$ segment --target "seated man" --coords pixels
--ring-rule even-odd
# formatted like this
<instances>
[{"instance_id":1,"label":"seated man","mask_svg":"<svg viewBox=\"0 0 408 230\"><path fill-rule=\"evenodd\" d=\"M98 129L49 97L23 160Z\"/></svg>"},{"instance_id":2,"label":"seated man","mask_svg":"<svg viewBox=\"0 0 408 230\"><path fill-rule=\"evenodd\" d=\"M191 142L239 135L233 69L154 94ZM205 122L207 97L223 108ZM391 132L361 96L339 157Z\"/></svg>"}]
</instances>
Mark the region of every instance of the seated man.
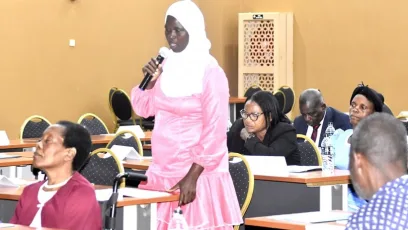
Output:
<instances>
[{"instance_id":1,"label":"seated man","mask_svg":"<svg viewBox=\"0 0 408 230\"><path fill-rule=\"evenodd\" d=\"M64 229L75 229L94 230L102 228L101 210L97 200L94 188L88 181L76 171L81 168L89 155L92 143L89 132L81 125L66 121L61 121L45 130L41 139L37 144L36 151L34 154L33 166L40 169L46 173L48 179L25 187L19 200L13 217L10 222L14 224L29 226L36 228L42 227Z\"/></svg>"},{"instance_id":2,"label":"seated man","mask_svg":"<svg viewBox=\"0 0 408 230\"><path fill-rule=\"evenodd\" d=\"M294 121L294 125L296 129L297 134L301 134L305 135L310 138L315 142L319 148L324 137L324 134L329 123L332 122L336 131L338 129L346 130L352 128L350 123L349 116L331 107L327 107L325 103L322 95L320 91L315 89L307 89L301 93L299 100L299 105L301 116L296 117Z\"/></svg>"},{"instance_id":3,"label":"seated man","mask_svg":"<svg viewBox=\"0 0 408 230\"><path fill-rule=\"evenodd\" d=\"M357 193L360 197L369 201L350 217L346 229L350 230L375 229L408 229L407 213L408 201L408 191L407 156L408 152L407 147L406 130L402 123L391 115L384 113L376 113L369 116L358 123L351 138L350 163L350 173L353 185Z\"/></svg>"}]
</instances>

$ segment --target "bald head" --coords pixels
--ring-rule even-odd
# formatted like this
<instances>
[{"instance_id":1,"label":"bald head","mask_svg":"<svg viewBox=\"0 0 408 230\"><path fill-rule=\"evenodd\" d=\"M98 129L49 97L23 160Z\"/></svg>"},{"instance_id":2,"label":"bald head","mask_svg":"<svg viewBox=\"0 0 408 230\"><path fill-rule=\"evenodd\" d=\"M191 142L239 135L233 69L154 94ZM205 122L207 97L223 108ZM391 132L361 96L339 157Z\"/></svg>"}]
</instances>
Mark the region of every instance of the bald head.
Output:
<instances>
[{"instance_id":1,"label":"bald head","mask_svg":"<svg viewBox=\"0 0 408 230\"><path fill-rule=\"evenodd\" d=\"M305 120L307 124L311 126L318 125L321 121L323 119L326 108L323 97L320 91L316 89L307 89L301 93L299 100L299 106L300 112Z\"/></svg>"}]
</instances>

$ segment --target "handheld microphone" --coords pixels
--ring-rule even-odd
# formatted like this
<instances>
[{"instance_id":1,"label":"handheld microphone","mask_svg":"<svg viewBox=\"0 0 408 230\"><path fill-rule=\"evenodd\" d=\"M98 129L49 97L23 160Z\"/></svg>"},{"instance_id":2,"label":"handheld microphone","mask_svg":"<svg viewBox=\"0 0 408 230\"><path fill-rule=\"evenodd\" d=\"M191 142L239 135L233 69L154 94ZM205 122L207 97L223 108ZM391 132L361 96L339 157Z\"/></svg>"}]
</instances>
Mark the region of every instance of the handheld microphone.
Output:
<instances>
[{"instance_id":1,"label":"handheld microphone","mask_svg":"<svg viewBox=\"0 0 408 230\"><path fill-rule=\"evenodd\" d=\"M169 49L165 47L161 47L159 51L159 55L156 57L156 61L160 64L162 63L165 58L166 58L169 51ZM139 86L139 87L141 90L145 90L147 86L153 77L151 74L147 73L146 73L143 80L142 81Z\"/></svg>"}]
</instances>

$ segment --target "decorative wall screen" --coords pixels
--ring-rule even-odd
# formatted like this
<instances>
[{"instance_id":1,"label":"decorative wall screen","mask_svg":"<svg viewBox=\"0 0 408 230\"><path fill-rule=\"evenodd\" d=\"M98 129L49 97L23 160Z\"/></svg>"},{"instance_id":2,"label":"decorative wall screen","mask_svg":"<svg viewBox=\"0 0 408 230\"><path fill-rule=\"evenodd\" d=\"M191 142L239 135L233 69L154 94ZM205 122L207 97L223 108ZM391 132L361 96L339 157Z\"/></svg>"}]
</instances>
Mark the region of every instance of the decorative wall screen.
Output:
<instances>
[{"instance_id":1,"label":"decorative wall screen","mask_svg":"<svg viewBox=\"0 0 408 230\"><path fill-rule=\"evenodd\" d=\"M293 88L293 13L277 13L272 12L268 13L239 13L239 61L238 96L244 96L246 90L252 86L259 86L265 90L272 91L277 87L284 85L289 86Z\"/></svg>"}]
</instances>

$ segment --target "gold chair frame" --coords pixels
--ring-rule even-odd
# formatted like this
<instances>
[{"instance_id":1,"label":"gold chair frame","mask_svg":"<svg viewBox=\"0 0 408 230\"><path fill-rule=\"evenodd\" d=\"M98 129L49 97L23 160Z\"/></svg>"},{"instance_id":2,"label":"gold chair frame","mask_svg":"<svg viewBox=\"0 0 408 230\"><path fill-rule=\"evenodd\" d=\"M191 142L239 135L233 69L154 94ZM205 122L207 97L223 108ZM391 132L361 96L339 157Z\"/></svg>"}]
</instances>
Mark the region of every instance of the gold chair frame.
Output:
<instances>
[{"instance_id":1,"label":"gold chair frame","mask_svg":"<svg viewBox=\"0 0 408 230\"><path fill-rule=\"evenodd\" d=\"M111 141L106 145L106 147L110 146L113 141L114 141L117 136L120 136L125 134L129 134L136 140L139 150L138 152L140 156L143 156L143 145L142 145L140 140L138 136L137 138L137 135L131 131L127 130L123 130L125 131L122 131L116 134L115 135ZM129 138L131 138L130 136Z\"/></svg>"},{"instance_id":2,"label":"gold chair frame","mask_svg":"<svg viewBox=\"0 0 408 230\"><path fill-rule=\"evenodd\" d=\"M114 133L119 128L119 124L117 120L117 117L114 112L112 104L112 96L118 91L124 94L129 100L131 102L129 95L123 90L116 87L113 87L109 90L114 90L110 96L109 95L109 99L108 103L110 111L114 120L113 122L114 124ZM136 115L132 107L131 114L131 120L132 120L134 125L136 125L136 121L138 118L141 125L142 123L142 118L138 116L136 118Z\"/></svg>"},{"instance_id":3,"label":"gold chair frame","mask_svg":"<svg viewBox=\"0 0 408 230\"><path fill-rule=\"evenodd\" d=\"M303 139L310 143L315 151L315 153L317 157L319 166L322 166L322 160L323 162L321 154L318 148L312 139L302 134L297 134L297 139Z\"/></svg>"},{"instance_id":4,"label":"gold chair frame","mask_svg":"<svg viewBox=\"0 0 408 230\"><path fill-rule=\"evenodd\" d=\"M93 117L91 118L96 119L100 121L104 127L108 134L109 134L109 130L106 125L102 120L102 119L95 114L91 113L86 113L84 114L79 118L77 123L80 124L82 121L83 120L89 117Z\"/></svg>"},{"instance_id":5,"label":"gold chair frame","mask_svg":"<svg viewBox=\"0 0 408 230\"><path fill-rule=\"evenodd\" d=\"M242 207L241 208L241 213L243 218L245 214L251 201L253 195L254 185L254 175L253 175L248 162L245 157L241 154L233 152L230 152L228 156L229 158L230 159L236 157L242 160L242 161L245 165L247 169L249 178L248 191L246 198ZM234 226L234 230L238 230L240 226L239 225L235 225L237 226Z\"/></svg>"},{"instance_id":6,"label":"gold chair frame","mask_svg":"<svg viewBox=\"0 0 408 230\"><path fill-rule=\"evenodd\" d=\"M118 167L119 171L119 173L124 173L124 169L123 165L116 155L111 149L105 148L99 148L91 152L90 157L94 156L92 155L97 155L101 153L109 153L114 159ZM125 186L125 181L123 178L123 180L120 184L120 188L124 188Z\"/></svg>"},{"instance_id":7,"label":"gold chair frame","mask_svg":"<svg viewBox=\"0 0 408 230\"><path fill-rule=\"evenodd\" d=\"M28 122L33 120L38 119L42 120L46 122L50 125L51 125L51 122L44 117L39 115L33 115L31 116L26 119L25 120L22 125L20 129L19 139L23 139L23 134L25 127L26 126Z\"/></svg>"},{"instance_id":8,"label":"gold chair frame","mask_svg":"<svg viewBox=\"0 0 408 230\"><path fill-rule=\"evenodd\" d=\"M293 109L296 103L296 94L293 88L287 85L283 85L277 90L279 90L283 93L284 92L280 89L288 89L288 88L292 90L294 97L294 101L292 106L290 112L294 110ZM285 102L284 106L285 105L286 108L286 97L284 93Z\"/></svg>"}]
</instances>

